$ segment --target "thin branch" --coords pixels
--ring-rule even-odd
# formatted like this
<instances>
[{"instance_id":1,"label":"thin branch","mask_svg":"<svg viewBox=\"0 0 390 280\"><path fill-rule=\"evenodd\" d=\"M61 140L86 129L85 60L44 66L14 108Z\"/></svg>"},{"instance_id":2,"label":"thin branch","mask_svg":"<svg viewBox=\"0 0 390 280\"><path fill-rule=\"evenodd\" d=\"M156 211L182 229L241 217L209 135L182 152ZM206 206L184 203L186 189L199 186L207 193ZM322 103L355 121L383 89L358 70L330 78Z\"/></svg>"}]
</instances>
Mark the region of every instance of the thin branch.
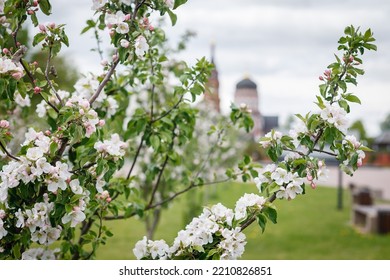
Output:
<instances>
[{"instance_id":1,"label":"thin branch","mask_svg":"<svg viewBox=\"0 0 390 280\"><path fill-rule=\"evenodd\" d=\"M318 149L313 149L313 151L321 153L324 153L335 157L338 155L336 154L331 152Z\"/></svg>"},{"instance_id":2,"label":"thin branch","mask_svg":"<svg viewBox=\"0 0 390 280\"><path fill-rule=\"evenodd\" d=\"M52 161L52 165L53 164L61 158L68 144L69 139L67 138L61 138L61 145Z\"/></svg>"},{"instance_id":3,"label":"thin branch","mask_svg":"<svg viewBox=\"0 0 390 280\"><path fill-rule=\"evenodd\" d=\"M99 96L105 86L111 78L116 68L120 61L118 57L113 63L110 69L103 80L100 84L93 96L91 97L89 101L91 106Z\"/></svg>"},{"instance_id":4,"label":"thin branch","mask_svg":"<svg viewBox=\"0 0 390 280\"><path fill-rule=\"evenodd\" d=\"M30 80L34 88L36 85L36 81L33 75L24 62L22 58L22 56L18 55L18 57L14 59L16 60L17 59L23 68ZM18 32L21 27L21 25L19 22L18 25L16 29L12 34L14 42L15 47L18 48L18 44L17 39ZM45 99L41 93L39 93L39 94L44 101L51 107L53 108L53 110L57 113L59 113L59 111L57 107L48 100ZM23 50L23 56L27 49L28 48L22 46L19 48ZM19 52L17 51L15 54L16 54Z\"/></svg>"},{"instance_id":5,"label":"thin branch","mask_svg":"<svg viewBox=\"0 0 390 280\"><path fill-rule=\"evenodd\" d=\"M0 141L0 146L1 148L7 156L14 160L19 161L20 161L20 159L10 153L6 148L4 144Z\"/></svg>"},{"instance_id":6,"label":"thin branch","mask_svg":"<svg viewBox=\"0 0 390 280\"><path fill-rule=\"evenodd\" d=\"M169 157L168 155L166 156L160 171L155 185L153 188L152 193L150 200L148 204L148 206L151 206L153 203L155 195L157 191L164 171L169 159Z\"/></svg>"},{"instance_id":7,"label":"thin branch","mask_svg":"<svg viewBox=\"0 0 390 280\"><path fill-rule=\"evenodd\" d=\"M63 100L62 100L57 91L54 87L49 77L49 72L50 64L52 56L52 48L49 48L49 53L46 65L45 74L46 82L47 80L48 84L56 96L59 101L62 107L63 106L64 106Z\"/></svg>"},{"instance_id":8,"label":"thin branch","mask_svg":"<svg viewBox=\"0 0 390 280\"><path fill-rule=\"evenodd\" d=\"M133 160L133 162L126 178L128 180L130 177L134 168L139 155L143 145L145 134L144 134L141 139L140 143L137 149L135 156Z\"/></svg>"},{"instance_id":9,"label":"thin branch","mask_svg":"<svg viewBox=\"0 0 390 280\"><path fill-rule=\"evenodd\" d=\"M152 119L151 122L152 123L156 122L160 120L171 113L172 111L178 107L183 100L184 96L184 94L183 94L173 107L172 107L167 111L155 119Z\"/></svg>"},{"instance_id":10,"label":"thin branch","mask_svg":"<svg viewBox=\"0 0 390 280\"><path fill-rule=\"evenodd\" d=\"M256 215L254 215L244 223L241 227L241 231L243 231L245 229L254 222L256 221ZM274 200L275 202L276 196L276 192L272 194L267 200L267 202L272 203Z\"/></svg>"}]
</instances>

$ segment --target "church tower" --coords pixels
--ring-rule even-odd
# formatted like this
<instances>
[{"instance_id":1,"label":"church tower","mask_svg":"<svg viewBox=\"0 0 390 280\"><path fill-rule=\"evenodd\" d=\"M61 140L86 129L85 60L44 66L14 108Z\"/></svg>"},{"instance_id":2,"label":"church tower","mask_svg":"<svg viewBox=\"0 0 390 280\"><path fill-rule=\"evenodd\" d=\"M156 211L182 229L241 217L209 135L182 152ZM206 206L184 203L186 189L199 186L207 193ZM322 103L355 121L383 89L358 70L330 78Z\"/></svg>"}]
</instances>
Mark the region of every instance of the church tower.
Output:
<instances>
[{"instance_id":1,"label":"church tower","mask_svg":"<svg viewBox=\"0 0 390 280\"><path fill-rule=\"evenodd\" d=\"M220 105L219 90L219 86L218 71L215 62L215 46L214 42L211 46L211 62L214 66L214 68L211 73L211 75L206 85L206 89L204 95L205 103L212 107L216 112L220 113Z\"/></svg>"},{"instance_id":2,"label":"church tower","mask_svg":"<svg viewBox=\"0 0 390 280\"><path fill-rule=\"evenodd\" d=\"M256 142L263 133L263 124L262 117L259 110L259 97L257 89L257 85L253 81L246 77L244 79L237 83L234 97L234 101L237 106L240 106L241 104L245 104L251 112L254 123L254 128L253 126L252 135Z\"/></svg>"}]
</instances>

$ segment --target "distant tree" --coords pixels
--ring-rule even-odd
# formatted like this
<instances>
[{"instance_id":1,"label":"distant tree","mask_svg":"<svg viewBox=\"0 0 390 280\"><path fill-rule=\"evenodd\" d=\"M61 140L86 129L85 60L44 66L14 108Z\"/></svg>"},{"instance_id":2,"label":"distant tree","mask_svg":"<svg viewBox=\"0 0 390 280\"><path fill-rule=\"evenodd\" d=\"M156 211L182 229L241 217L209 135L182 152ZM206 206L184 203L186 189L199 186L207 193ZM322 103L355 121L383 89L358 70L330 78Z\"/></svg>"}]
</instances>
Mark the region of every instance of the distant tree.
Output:
<instances>
[{"instance_id":1,"label":"distant tree","mask_svg":"<svg viewBox=\"0 0 390 280\"><path fill-rule=\"evenodd\" d=\"M390 129L390 113L389 113L386 118L385 118L383 122L381 122L380 127L382 131L389 131Z\"/></svg>"},{"instance_id":2,"label":"distant tree","mask_svg":"<svg viewBox=\"0 0 390 280\"><path fill-rule=\"evenodd\" d=\"M367 133L366 129L362 121L360 120L358 120L351 124L350 131L356 132L359 135L355 135L360 138L362 142L363 142L367 145L370 146L371 142L372 144L373 139L368 136Z\"/></svg>"}]
</instances>

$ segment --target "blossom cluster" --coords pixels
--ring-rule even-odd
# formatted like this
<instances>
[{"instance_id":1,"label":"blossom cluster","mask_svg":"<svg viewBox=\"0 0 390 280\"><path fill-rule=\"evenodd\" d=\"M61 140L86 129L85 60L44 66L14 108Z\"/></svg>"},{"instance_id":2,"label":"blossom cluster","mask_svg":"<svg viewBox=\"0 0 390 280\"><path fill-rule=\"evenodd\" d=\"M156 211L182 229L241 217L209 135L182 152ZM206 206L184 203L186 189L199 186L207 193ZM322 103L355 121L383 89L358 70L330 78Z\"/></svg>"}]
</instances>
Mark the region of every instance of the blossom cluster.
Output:
<instances>
[{"instance_id":1,"label":"blossom cluster","mask_svg":"<svg viewBox=\"0 0 390 280\"><path fill-rule=\"evenodd\" d=\"M274 130L272 130L266 134L265 135L259 142L259 143L264 149L268 148L272 145L275 144L279 144L281 143L281 139L283 135L281 132Z\"/></svg>"},{"instance_id":2,"label":"blossom cluster","mask_svg":"<svg viewBox=\"0 0 390 280\"><path fill-rule=\"evenodd\" d=\"M97 76L93 75L94 74L89 74L82 78L77 81L74 86L76 92L73 93L73 96L78 96L89 100L97 90L100 84L98 80ZM106 113L106 116L109 118L114 115L119 107L118 103L115 98L111 96L107 96L107 95L103 90L95 101L92 106L93 109L99 109Z\"/></svg>"},{"instance_id":3,"label":"blossom cluster","mask_svg":"<svg viewBox=\"0 0 390 280\"><path fill-rule=\"evenodd\" d=\"M61 234L62 228L59 224L55 227L52 227L50 220L50 214L53 210L54 206L54 202L49 202L48 195L44 193L44 202L35 203L34 207L31 209L27 209L23 211L19 208L15 214L17 221L15 226L19 228L28 228L31 234L31 241L40 243L38 244L48 245L52 244L54 241L58 240Z\"/></svg>"},{"instance_id":4,"label":"blossom cluster","mask_svg":"<svg viewBox=\"0 0 390 280\"><path fill-rule=\"evenodd\" d=\"M267 166L261 169L258 176L254 180L255 183L260 192L262 192L264 187L272 183L276 184L278 189L276 194L277 198L294 199L298 194L302 194L303 190L302 186L304 183L304 178L300 177L297 172L292 173L288 171L284 168L275 164L268 164Z\"/></svg>"},{"instance_id":5,"label":"blossom cluster","mask_svg":"<svg viewBox=\"0 0 390 280\"><path fill-rule=\"evenodd\" d=\"M78 100L83 99L89 100L97 90L100 84L96 76L91 74L79 79L74 86L75 90L72 94L66 91L62 90L58 90L57 93L61 100L65 102L69 100L74 101ZM114 115L119 107L118 103L115 98L106 95L103 90L93 104L92 109L96 110L98 109L105 113L108 118ZM42 118L46 116L48 110L50 110L50 107L46 101L43 100L37 105L36 110L38 116ZM19 106L27 106L26 102L28 102L28 107L30 103L29 101L22 100L18 97L17 101L15 97L15 100ZM53 104L60 105L60 100L55 96L50 96L49 101ZM89 110L89 105L85 105L84 107L88 107ZM86 102L82 102L83 104Z\"/></svg>"},{"instance_id":6,"label":"blossom cluster","mask_svg":"<svg viewBox=\"0 0 390 280\"><path fill-rule=\"evenodd\" d=\"M21 79L24 75L24 73L23 69L19 63L15 63L12 59L5 57L0 57L0 75L9 75L13 77L13 78L17 80ZM3 49L3 53L8 54L11 52L7 49Z\"/></svg>"},{"instance_id":7,"label":"blossom cluster","mask_svg":"<svg viewBox=\"0 0 390 280\"><path fill-rule=\"evenodd\" d=\"M100 153L104 155L107 155L116 158L122 157L125 155L126 149L128 146L126 142L121 141L119 135L115 133L111 135L111 139L109 140L99 141L94 144L94 148Z\"/></svg>"},{"instance_id":8,"label":"blossom cluster","mask_svg":"<svg viewBox=\"0 0 390 280\"><path fill-rule=\"evenodd\" d=\"M22 260L54 260L56 259L55 254L59 252L59 249L52 250L45 248L31 248L22 253Z\"/></svg>"},{"instance_id":9,"label":"blossom cluster","mask_svg":"<svg viewBox=\"0 0 390 280\"><path fill-rule=\"evenodd\" d=\"M26 148L26 156L20 156L18 161L14 160L4 166L0 172L1 183L0 184L0 203L6 203L8 195L8 189L17 187L22 182L26 184L37 180L46 183L50 192L55 192L59 189L65 190L67 186L66 181L70 179L71 174L68 165L59 161L57 161L54 166L48 162L46 157L52 140L41 132L37 132L31 127L26 134L26 139L22 145L22 146Z\"/></svg>"},{"instance_id":10,"label":"blossom cluster","mask_svg":"<svg viewBox=\"0 0 390 280\"><path fill-rule=\"evenodd\" d=\"M226 207L220 203L214 205L210 208L205 208L200 216L196 217L187 225L185 229L180 231L174 241L172 246L168 247L164 240L154 241L147 240L145 236L141 241L137 242L133 251L138 260L147 258L156 259L165 259L178 258L194 252L205 252L206 247L216 242L218 244L215 253L219 254L219 259L237 259L243 254L246 243L246 237L241 231L240 227L236 226L237 222L242 221L247 217L247 213L259 213L266 202L265 198L254 194L246 194L238 200L235 207L235 211Z\"/></svg>"},{"instance_id":11,"label":"blossom cluster","mask_svg":"<svg viewBox=\"0 0 390 280\"><path fill-rule=\"evenodd\" d=\"M342 142L343 147L346 152L346 158L343 162L342 165L347 168L344 170L350 173L354 169L353 166L356 165L357 167L361 167L363 165L363 161L365 157L365 152L361 149L365 148L356 138L355 136L351 135L347 135Z\"/></svg>"},{"instance_id":12,"label":"blossom cluster","mask_svg":"<svg viewBox=\"0 0 390 280\"><path fill-rule=\"evenodd\" d=\"M348 119L346 118L347 112L342 108L335 104L335 103L331 104L327 103L329 104L325 104L325 108L321 111L320 116L323 120L334 126L341 131L341 132L346 133L348 128Z\"/></svg>"},{"instance_id":13,"label":"blossom cluster","mask_svg":"<svg viewBox=\"0 0 390 280\"><path fill-rule=\"evenodd\" d=\"M77 96L73 96L65 102L65 106L71 108L78 113L77 116L80 120L82 125L85 129L85 135L88 139L95 131L96 133L97 126L104 126L104 120L100 120L96 111L90 107L89 101L85 98Z\"/></svg>"}]
</instances>

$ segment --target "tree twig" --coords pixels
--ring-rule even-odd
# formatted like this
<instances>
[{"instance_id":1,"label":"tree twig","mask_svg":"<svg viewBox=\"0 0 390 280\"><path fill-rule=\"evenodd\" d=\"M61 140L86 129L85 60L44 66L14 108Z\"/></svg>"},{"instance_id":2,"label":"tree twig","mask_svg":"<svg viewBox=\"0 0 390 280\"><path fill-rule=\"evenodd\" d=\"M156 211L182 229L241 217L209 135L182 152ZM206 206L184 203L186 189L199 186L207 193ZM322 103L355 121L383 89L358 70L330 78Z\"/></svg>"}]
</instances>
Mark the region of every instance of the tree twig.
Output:
<instances>
[{"instance_id":1,"label":"tree twig","mask_svg":"<svg viewBox=\"0 0 390 280\"><path fill-rule=\"evenodd\" d=\"M7 156L14 160L19 161L21 160L17 157L11 154L7 149L4 144L0 141L0 146L1 148Z\"/></svg>"},{"instance_id":2,"label":"tree twig","mask_svg":"<svg viewBox=\"0 0 390 280\"><path fill-rule=\"evenodd\" d=\"M63 101L59 95L57 91L54 87L49 77L49 72L50 64L52 56L52 48L49 48L49 53L46 65L45 73L45 77L48 84L56 96L62 107L63 105L64 107Z\"/></svg>"}]
</instances>

